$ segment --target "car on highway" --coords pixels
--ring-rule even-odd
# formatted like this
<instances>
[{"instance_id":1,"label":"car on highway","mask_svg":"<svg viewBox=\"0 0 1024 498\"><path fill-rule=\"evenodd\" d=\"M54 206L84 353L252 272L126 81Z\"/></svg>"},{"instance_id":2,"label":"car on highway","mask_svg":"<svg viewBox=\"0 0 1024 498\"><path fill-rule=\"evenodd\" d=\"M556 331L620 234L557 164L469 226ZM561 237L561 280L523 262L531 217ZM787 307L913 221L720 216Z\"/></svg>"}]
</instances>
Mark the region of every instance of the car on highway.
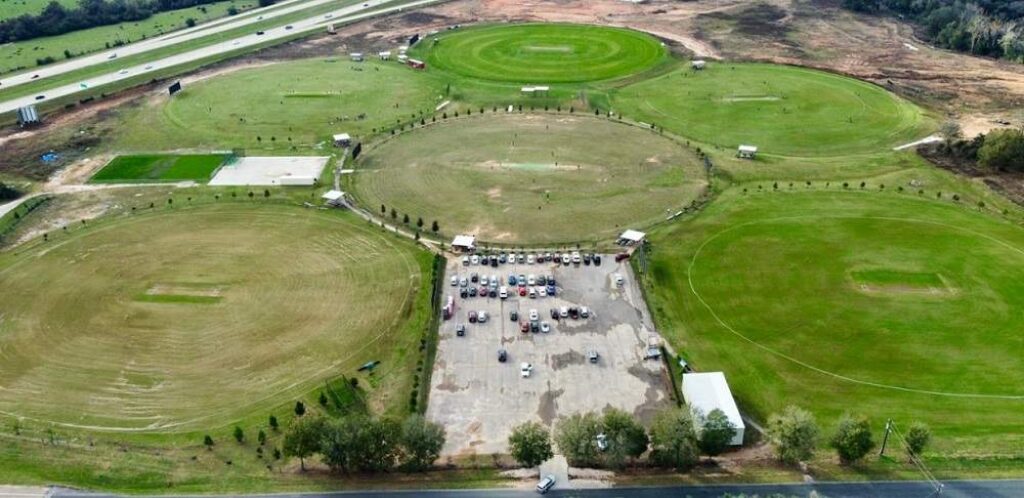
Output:
<instances>
[{"instance_id":1,"label":"car on highway","mask_svg":"<svg viewBox=\"0 0 1024 498\"><path fill-rule=\"evenodd\" d=\"M154 66L150 64L145 66L145 70L152 70Z\"/></svg>"},{"instance_id":2,"label":"car on highway","mask_svg":"<svg viewBox=\"0 0 1024 498\"><path fill-rule=\"evenodd\" d=\"M293 28L293 26L291 25L286 25L285 28L285 30L292 30Z\"/></svg>"},{"instance_id":3,"label":"car on highway","mask_svg":"<svg viewBox=\"0 0 1024 498\"><path fill-rule=\"evenodd\" d=\"M118 57L116 53L111 53L107 58L108 60L112 60Z\"/></svg>"},{"instance_id":4,"label":"car on highway","mask_svg":"<svg viewBox=\"0 0 1024 498\"><path fill-rule=\"evenodd\" d=\"M334 15L329 13L324 16L325 19L331 19L333 16Z\"/></svg>"},{"instance_id":5,"label":"car on highway","mask_svg":"<svg viewBox=\"0 0 1024 498\"><path fill-rule=\"evenodd\" d=\"M533 368L532 364L523 362L520 369L522 378L527 378L531 375Z\"/></svg>"},{"instance_id":6,"label":"car on highway","mask_svg":"<svg viewBox=\"0 0 1024 498\"><path fill-rule=\"evenodd\" d=\"M45 95L37 95L35 98L36 101L45 99Z\"/></svg>"},{"instance_id":7,"label":"car on highway","mask_svg":"<svg viewBox=\"0 0 1024 498\"><path fill-rule=\"evenodd\" d=\"M121 69L118 74L123 75L129 74L127 73L130 72L126 69Z\"/></svg>"},{"instance_id":8,"label":"car on highway","mask_svg":"<svg viewBox=\"0 0 1024 498\"><path fill-rule=\"evenodd\" d=\"M257 31L256 34L257 36L261 36L265 34L265 32L263 31Z\"/></svg>"}]
</instances>

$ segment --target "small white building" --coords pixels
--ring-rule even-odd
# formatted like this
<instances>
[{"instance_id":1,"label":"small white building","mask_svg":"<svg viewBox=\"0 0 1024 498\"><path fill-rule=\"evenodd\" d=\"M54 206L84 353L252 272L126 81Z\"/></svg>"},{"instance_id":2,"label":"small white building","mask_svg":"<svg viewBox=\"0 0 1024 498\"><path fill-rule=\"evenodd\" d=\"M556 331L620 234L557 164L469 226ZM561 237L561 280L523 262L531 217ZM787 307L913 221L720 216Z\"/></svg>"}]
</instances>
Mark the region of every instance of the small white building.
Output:
<instances>
[{"instance_id":1,"label":"small white building","mask_svg":"<svg viewBox=\"0 0 1024 498\"><path fill-rule=\"evenodd\" d=\"M745 159L754 159L758 151L758 147L750 145L739 145L737 153L737 157Z\"/></svg>"},{"instance_id":2,"label":"small white building","mask_svg":"<svg viewBox=\"0 0 1024 498\"><path fill-rule=\"evenodd\" d=\"M333 135L333 142L336 147L348 147L352 144L351 136L347 133L341 133Z\"/></svg>"},{"instance_id":3,"label":"small white building","mask_svg":"<svg viewBox=\"0 0 1024 498\"><path fill-rule=\"evenodd\" d=\"M340 207L344 205L344 192L337 190L331 190L320 196L324 200L327 205L335 207Z\"/></svg>"},{"instance_id":4,"label":"small white building","mask_svg":"<svg viewBox=\"0 0 1024 498\"><path fill-rule=\"evenodd\" d=\"M547 94L549 90L549 86L523 86L521 89L522 93L530 95L543 94Z\"/></svg>"},{"instance_id":5,"label":"small white building","mask_svg":"<svg viewBox=\"0 0 1024 498\"><path fill-rule=\"evenodd\" d=\"M628 229L621 234L618 240L618 245L636 245L642 243L646 236L645 233L630 229Z\"/></svg>"},{"instance_id":6,"label":"small white building","mask_svg":"<svg viewBox=\"0 0 1024 498\"><path fill-rule=\"evenodd\" d=\"M352 52L354 53L350 53L350 59L355 62L362 62L364 61L364 57L363 53L359 52Z\"/></svg>"},{"instance_id":7,"label":"small white building","mask_svg":"<svg viewBox=\"0 0 1024 498\"><path fill-rule=\"evenodd\" d=\"M716 409L721 410L736 429L736 433L730 443L733 447L743 445L745 426L723 372L709 372L707 373L687 373L682 375L682 394L687 404L693 412L697 420L703 421L707 414Z\"/></svg>"},{"instance_id":8,"label":"small white building","mask_svg":"<svg viewBox=\"0 0 1024 498\"><path fill-rule=\"evenodd\" d=\"M701 70L705 69L706 65L706 61L702 60L692 60L691 65L692 69L697 70Z\"/></svg>"},{"instance_id":9,"label":"small white building","mask_svg":"<svg viewBox=\"0 0 1024 498\"><path fill-rule=\"evenodd\" d=\"M407 63L409 59L407 55L403 54L402 54L397 57L397 61L403 64Z\"/></svg>"},{"instance_id":10,"label":"small white building","mask_svg":"<svg viewBox=\"0 0 1024 498\"><path fill-rule=\"evenodd\" d=\"M451 244L451 248L456 251L463 252L471 252L475 250L475 236L469 235L456 235Z\"/></svg>"},{"instance_id":11,"label":"small white building","mask_svg":"<svg viewBox=\"0 0 1024 498\"><path fill-rule=\"evenodd\" d=\"M378 54L379 59L383 61L390 60L391 56L391 52L389 51L379 51Z\"/></svg>"}]
</instances>

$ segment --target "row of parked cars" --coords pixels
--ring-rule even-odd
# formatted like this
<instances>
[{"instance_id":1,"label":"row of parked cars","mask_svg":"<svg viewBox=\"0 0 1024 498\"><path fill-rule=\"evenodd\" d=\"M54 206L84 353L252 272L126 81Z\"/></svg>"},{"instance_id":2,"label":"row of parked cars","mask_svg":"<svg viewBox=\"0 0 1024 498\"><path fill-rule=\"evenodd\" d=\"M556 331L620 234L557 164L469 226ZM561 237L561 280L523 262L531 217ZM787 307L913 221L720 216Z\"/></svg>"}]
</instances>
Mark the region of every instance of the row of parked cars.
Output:
<instances>
[{"instance_id":1,"label":"row of parked cars","mask_svg":"<svg viewBox=\"0 0 1024 498\"><path fill-rule=\"evenodd\" d=\"M505 299L515 294L524 297L535 298L540 297L555 296L557 292L555 277L551 276L540 275L508 274L507 282L496 275L489 276L472 273L469 277L461 276L452 276L450 280L450 286L460 288L459 294L462 298L477 297L487 297Z\"/></svg>"},{"instance_id":2,"label":"row of parked cars","mask_svg":"<svg viewBox=\"0 0 1024 498\"><path fill-rule=\"evenodd\" d=\"M502 252L495 254L475 254L462 257L462 266L471 266L480 265L496 267L500 264L529 264L560 263L566 266L573 264L577 266L581 264L588 265L593 264L599 266L602 261L601 255L594 253L582 253L577 251L563 253L559 252L533 253L510 253Z\"/></svg>"}]
</instances>

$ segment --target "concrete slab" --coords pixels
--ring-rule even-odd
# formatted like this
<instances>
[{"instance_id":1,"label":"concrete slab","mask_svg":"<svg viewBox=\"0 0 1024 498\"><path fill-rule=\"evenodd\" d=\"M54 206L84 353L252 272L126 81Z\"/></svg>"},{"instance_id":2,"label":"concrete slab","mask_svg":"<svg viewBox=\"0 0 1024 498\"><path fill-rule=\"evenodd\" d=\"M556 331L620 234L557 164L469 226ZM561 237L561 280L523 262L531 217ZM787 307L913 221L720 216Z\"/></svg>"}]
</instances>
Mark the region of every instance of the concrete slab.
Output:
<instances>
[{"instance_id":1,"label":"concrete slab","mask_svg":"<svg viewBox=\"0 0 1024 498\"><path fill-rule=\"evenodd\" d=\"M311 183L319 178L329 158L308 156L283 157L243 157L232 163L221 167L210 181L208 185L221 186L277 186L302 183Z\"/></svg>"},{"instance_id":2,"label":"concrete slab","mask_svg":"<svg viewBox=\"0 0 1024 498\"><path fill-rule=\"evenodd\" d=\"M511 297L505 301L495 298L460 298L457 287L446 286L445 293L455 296L456 310L453 319L443 322L439 331L439 348L432 376L428 418L444 425L448 433L443 455L505 453L511 427L533 420L551 427L560 419L577 412L599 412L610 406L620 408L647 422L657 410L670 403L670 382L661 360L644 360L645 343L654 330L641 294L628 264L614 263L613 257L605 256L602 266L582 266L507 264L494 268L479 265L464 267L454 258L447 268L446 284L452 275L469 277L472 272L498 276L506 286L509 274L555 275L558 290L555 297ZM552 325L549 333L520 333L519 323L510 321L509 312L516 309L525 322L530 309L537 309L541 319ZM552 321L549 309L563 306L588 306L593 312L589 319ZM487 311L491 318L486 324L468 324L468 311ZM533 363L534 369L529 379L520 377L520 362ZM600 354L598 363L589 363L586 354L593 349ZM458 337L454 331L459 323L467 325L466 337ZM508 351L508 360L501 364L497 358L499 348ZM622 275L626 283L621 288L615 284L615 275Z\"/></svg>"}]
</instances>

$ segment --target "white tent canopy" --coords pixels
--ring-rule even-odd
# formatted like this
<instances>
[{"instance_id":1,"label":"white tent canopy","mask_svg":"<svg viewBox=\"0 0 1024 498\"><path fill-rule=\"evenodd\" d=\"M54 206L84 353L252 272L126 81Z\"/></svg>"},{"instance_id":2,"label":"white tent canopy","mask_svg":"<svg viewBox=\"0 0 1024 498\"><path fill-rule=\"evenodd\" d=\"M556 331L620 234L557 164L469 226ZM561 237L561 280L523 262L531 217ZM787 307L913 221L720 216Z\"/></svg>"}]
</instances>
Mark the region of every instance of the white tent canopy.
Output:
<instances>
[{"instance_id":1,"label":"white tent canopy","mask_svg":"<svg viewBox=\"0 0 1024 498\"><path fill-rule=\"evenodd\" d=\"M645 233L630 229L628 229L621 234L619 238L621 241L625 241L634 244L641 242L646 237Z\"/></svg>"},{"instance_id":2,"label":"white tent canopy","mask_svg":"<svg viewBox=\"0 0 1024 498\"><path fill-rule=\"evenodd\" d=\"M475 248L475 237L470 235L456 235L451 244L452 248L455 248L463 250L470 251Z\"/></svg>"},{"instance_id":3,"label":"white tent canopy","mask_svg":"<svg viewBox=\"0 0 1024 498\"><path fill-rule=\"evenodd\" d=\"M734 446L742 445L744 436L745 425L727 383L723 372L708 372L706 373L688 373L682 375L682 390L685 401L698 419L703 419L707 414L716 409L721 410L735 427L737 431L730 444Z\"/></svg>"},{"instance_id":4,"label":"white tent canopy","mask_svg":"<svg viewBox=\"0 0 1024 498\"><path fill-rule=\"evenodd\" d=\"M321 198L329 202L336 202L340 200L344 197L344 192L337 190L330 190L321 196Z\"/></svg>"}]
</instances>

